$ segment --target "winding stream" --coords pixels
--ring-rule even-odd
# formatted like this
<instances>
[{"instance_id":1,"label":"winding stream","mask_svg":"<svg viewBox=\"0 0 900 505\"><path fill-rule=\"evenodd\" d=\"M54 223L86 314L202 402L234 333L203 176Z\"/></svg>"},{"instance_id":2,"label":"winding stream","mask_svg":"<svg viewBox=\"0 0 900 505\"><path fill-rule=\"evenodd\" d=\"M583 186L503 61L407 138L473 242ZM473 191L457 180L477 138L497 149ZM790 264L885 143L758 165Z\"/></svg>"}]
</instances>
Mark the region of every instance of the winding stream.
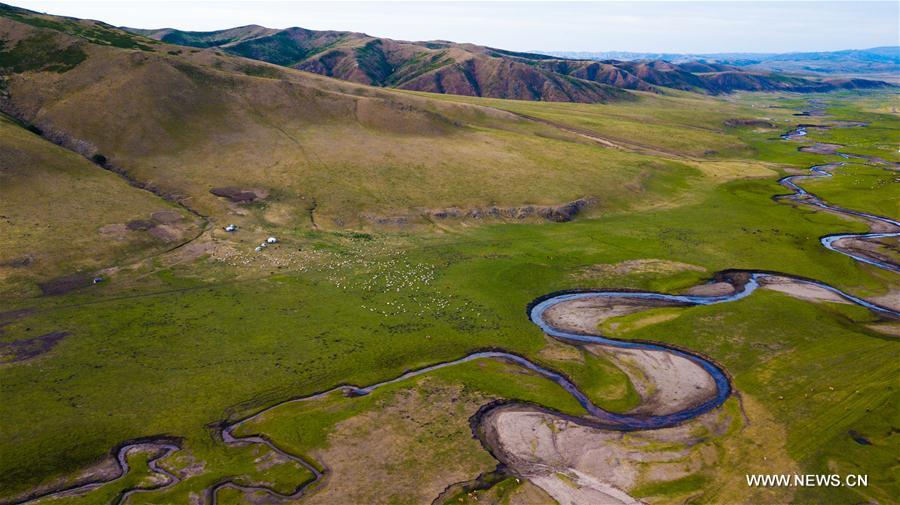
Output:
<instances>
[{"instance_id":1,"label":"winding stream","mask_svg":"<svg viewBox=\"0 0 900 505\"><path fill-rule=\"evenodd\" d=\"M164 437L137 440L121 444L118 448L113 450L116 465L115 476L107 479L99 479L80 484L71 485L46 494L33 493L32 495L17 501L3 502L13 504L22 504L52 498L80 495L99 488L127 476L131 469L128 460L128 454L136 449L153 450L156 454L148 459L148 468L154 473L163 477L163 482L157 485L145 487L137 487L123 490L112 502L116 505L125 503L130 495L141 493L162 490L170 487L180 482L179 477L164 468L159 466L159 462L174 453L182 449L176 440Z\"/></svg>"},{"instance_id":2,"label":"winding stream","mask_svg":"<svg viewBox=\"0 0 900 505\"><path fill-rule=\"evenodd\" d=\"M829 204L814 194L807 191L795 182L799 180L832 177L828 169L837 167L846 166L845 162L810 167L811 174L787 176L779 180L780 184L795 192L787 196L792 200L822 208L837 213L861 218L890 225L900 230L900 222L890 218L844 208ZM900 265L873 258L840 248L836 247L835 242L844 239L857 239L862 240L895 237L900 237L900 231L871 233L852 233L827 235L820 238L821 244L828 249L848 256L858 261L891 271L900 272Z\"/></svg>"},{"instance_id":3,"label":"winding stream","mask_svg":"<svg viewBox=\"0 0 900 505\"><path fill-rule=\"evenodd\" d=\"M218 490L226 488L265 493L276 499L296 499L321 484L327 476L320 462L315 464L281 449L264 435L236 435L235 431L243 425L276 408L289 403L304 402L338 392L351 396L366 395L379 388L447 367L482 359L496 359L516 364L556 383L581 404L588 414L580 419L588 425L619 431L657 429L678 425L720 406L732 393L732 385L725 371L709 359L691 352L660 343L619 340L594 334L565 331L550 324L544 317L546 310L560 303L591 298L609 298L671 302L683 306L709 305L737 301L751 295L765 279L777 277L824 289L851 303L864 307L883 316L900 319L900 311L867 301L820 282L771 272L753 271L732 271L723 273L724 279L732 285L733 291L726 295L683 295L652 292L592 291L567 292L539 298L529 306L528 317L548 335L570 344L589 343L617 348L661 351L689 360L706 371L715 382L716 394L699 404L673 413L662 415L632 415L609 412L596 405L570 380L562 374L541 366L521 356L500 350L487 350L475 352L456 360L440 363L404 373L392 379L363 387L343 385L312 395L291 399L269 406L248 417L230 423L222 422L219 433L224 443L230 446L263 445L280 455L304 467L314 477L288 494L282 494L266 486L240 484L239 477L225 478L206 489L206 503L216 504ZM160 460L179 450L180 446L167 439L145 440L122 444L115 454L118 467L117 475L109 479L93 481L7 503L20 504L42 499L83 493L119 479L128 473L127 453L133 448L153 446L160 453L149 461L150 472L164 477L164 483L153 488L124 490L115 503L123 503L131 494L167 488L180 482L179 477L158 465ZM847 209L831 205L799 186L796 181L831 176L827 169L841 164L812 166L811 174L784 177L778 182L794 192L783 196L836 213L878 222L900 228L900 222L890 218ZM894 272L900 271L899 265L836 247L835 242L845 238L864 240L900 236L900 231L880 233L856 233L829 235L820 239L823 246L861 262ZM805 136L807 131L802 127L781 137L788 141Z\"/></svg>"}]
</instances>

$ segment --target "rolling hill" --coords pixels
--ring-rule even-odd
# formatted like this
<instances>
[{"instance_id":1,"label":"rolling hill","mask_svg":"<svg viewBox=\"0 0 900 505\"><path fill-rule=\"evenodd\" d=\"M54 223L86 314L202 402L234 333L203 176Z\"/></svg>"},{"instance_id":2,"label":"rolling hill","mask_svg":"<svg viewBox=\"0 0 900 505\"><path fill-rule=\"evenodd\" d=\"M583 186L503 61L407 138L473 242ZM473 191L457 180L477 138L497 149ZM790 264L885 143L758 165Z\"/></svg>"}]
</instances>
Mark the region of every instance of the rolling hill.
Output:
<instances>
[{"instance_id":1,"label":"rolling hill","mask_svg":"<svg viewBox=\"0 0 900 505\"><path fill-rule=\"evenodd\" d=\"M658 60L624 62L615 60L593 61L589 59L572 60L538 54L507 51L483 46L442 41L409 42L371 36L363 33L309 30L296 27L278 30L252 25L211 32L192 32L169 29L152 30L125 28L130 31L164 42L206 48L214 47L229 53L363 84L411 90L462 95L527 100L584 102L589 103L625 98L619 89L654 91L668 88L714 94L736 91L787 91L808 92L885 86L884 83L862 80L822 81L787 76L764 71L751 71L727 64L672 63Z\"/></svg>"},{"instance_id":2,"label":"rolling hill","mask_svg":"<svg viewBox=\"0 0 900 505\"><path fill-rule=\"evenodd\" d=\"M208 218L217 230L230 222L262 234L282 230L334 230L427 225L434 216L477 216L487 219L570 219L574 212L599 212L634 204L649 205L672 192L660 190L659 181L683 182L701 174L678 156L702 156L710 147L725 151L744 148L737 140L723 133L724 121L738 112L724 108L691 118L691 125L703 125L676 139L670 131L685 129L681 113L662 114L658 111L700 110L708 99L699 95L664 97L651 93L614 91L629 97L616 117L590 121L607 129L613 140L603 140L587 126L558 126L555 116L538 119L540 111L505 111L487 104L470 104L429 95L364 86L210 50L171 45L128 33L100 22L50 16L11 7L0 7L0 109L20 123L3 128L22 132L53 153L64 152L53 143L81 155L80 166L104 168L153 193L161 207L107 222L94 219L110 213L99 207L75 215L93 215L65 228L83 239L84 248L73 248L73 258L92 256L95 250L120 251L119 247L106 248L103 226L145 220L133 226L150 229L159 224L149 219L151 213L176 204L186 220L191 213ZM53 268L15 270L17 278L43 280L55 274L103 265L73 259ZM12 164L4 167L17 182L3 187L3 200L17 202L5 192L39 175ZM122 232L128 240L157 250L178 243ZM19 261L41 247L26 245L5 250L0 262ZM64 184L75 192L62 200L79 202L77 186ZM676 152L664 158L641 152ZM237 202L233 195L255 195ZM51 243L35 235L37 245ZM42 139L24 130L40 131Z\"/></svg>"}]
</instances>

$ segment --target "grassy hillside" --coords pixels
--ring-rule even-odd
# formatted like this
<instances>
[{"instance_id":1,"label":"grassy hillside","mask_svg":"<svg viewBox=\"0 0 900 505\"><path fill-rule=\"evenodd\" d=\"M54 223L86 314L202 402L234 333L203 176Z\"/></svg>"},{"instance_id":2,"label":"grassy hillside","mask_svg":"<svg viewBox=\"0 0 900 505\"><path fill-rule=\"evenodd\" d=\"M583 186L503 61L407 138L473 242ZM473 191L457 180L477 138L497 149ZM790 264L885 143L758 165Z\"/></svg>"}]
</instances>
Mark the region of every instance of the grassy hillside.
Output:
<instances>
[{"instance_id":1,"label":"grassy hillside","mask_svg":"<svg viewBox=\"0 0 900 505\"><path fill-rule=\"evenodd\" d=\"M597 142L581 135L486 107L494 104L453 104L429 97L375 90L224 55L157 44L151 48L125 49L85 41L76 30L50 30L37 21L5 17L7 47L17 48L39 36L60 47L83 52L83 60L59 71L18 70L6 79L5 109L42 129L46 135L89 156L101 155L112 166L216 218L231 213L231 205L208 192L215 187L260 188L269 194L265 204L277 210L282 225L310 226L309 211L314 210L318 227L365 227L379 222L422 221L421 214L448 207L473 208L558 205L584 197L594 198L600 211L626 203L617 188L630 187L629 204L652 204L655 196L647 190L654 178L688 178L698 173L684 163L615 149L596 150ZM636 108L647 112L639 117L617 118L607 106L581 106L584 114L594 115L603 123L625 124L627 141L651 146L669 143L668 129L688 128L697 132L693 141L739 149L739 141L721 136L724 127L711 117L705 127L697 128L691 118L669 116L663 129L644 131L646 119L679 100L643 96ZM736 107L732 112L716 112L716 119L744 113ZM700 157L707 149L690 151ZM706 103L697 97L694 106Z\"/></svg>"},{"instance_id":2,"label":"grassy hillside","mask_svg":"<svg viewBox=\"0 0 900 505\"><path fill-rule=\"evenodd\" d=\"M0 280L5 294L33 295L38 292L35 282L75 274L69 284L84 287L102 269L168 250L197 235L201 229L199 218L148 192L130 186L117 175L107 172L80 156L50 143L5 116L0 116L0 246Z\"/></svg>"}]
</instances>

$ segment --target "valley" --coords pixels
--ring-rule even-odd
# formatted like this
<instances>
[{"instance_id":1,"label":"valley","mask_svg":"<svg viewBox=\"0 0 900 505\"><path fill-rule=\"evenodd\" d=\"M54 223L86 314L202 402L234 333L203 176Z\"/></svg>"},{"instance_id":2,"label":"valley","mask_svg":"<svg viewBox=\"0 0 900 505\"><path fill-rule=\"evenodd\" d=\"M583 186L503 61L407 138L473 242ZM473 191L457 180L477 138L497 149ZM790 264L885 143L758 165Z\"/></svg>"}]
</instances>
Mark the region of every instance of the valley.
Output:
<instances>
[{"instance_id":1,"label":"valley","mask_svg":"<svg viewBox=\"0 0 900 505\"><path fill-rule=\"evenodd\" d=\"M0 419L0 503L751 503L892 502L900 493L892 472L897 446L892 423L897 403L900 231L897 91L889 87L821 93L741 93L718 96L673 88L610 90L621 99L550 103L366 86L236 56L201 38L154 40L97 22L41 15L4 6L0 11L2 90L0 128ZM868 474L867 488L747 487L744 476L771 472ZM241 34L251 41L274 35L260 27ZM47 58L21 57L36 49Z\"/></svg>"}]
</instances>

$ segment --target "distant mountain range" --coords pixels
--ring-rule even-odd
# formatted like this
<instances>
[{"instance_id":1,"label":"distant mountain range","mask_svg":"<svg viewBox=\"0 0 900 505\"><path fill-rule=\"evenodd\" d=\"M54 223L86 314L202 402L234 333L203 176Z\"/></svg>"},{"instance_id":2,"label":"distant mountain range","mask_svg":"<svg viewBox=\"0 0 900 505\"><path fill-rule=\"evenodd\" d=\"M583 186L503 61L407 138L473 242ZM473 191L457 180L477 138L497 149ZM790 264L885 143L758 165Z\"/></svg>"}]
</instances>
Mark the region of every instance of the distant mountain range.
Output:
<instances>
[{"instance_id":1,"label":"distant mountain range","mask_svg":"<svg viewBox=\"0 0 900 505\"><path fill-rule=\"evenodd\" d=\"M662 60L674 63L698 62L718 63L755 70L825 75L842 74L900 74L900 46L887 46L867 49L857 49L823 52L765 53L719 53L697 54L622 52L621 51L589 52L549 51L543 53L559 57L604 61L611 59L628 61L643 60Z\"/></svg>"},{"instance_id":2,"label":"distant mountain range","mask_svg":"<svg viewBox=\"0 0 900 505\"><path fill-rule=\"evenodd\" d=\"M629 61L561 58L557 56L508 51L479 45L441 41L410 42L377 37L361 33L338 31L317 31L300 28L274 29L252 25L209 32L195 32L172 29L148 29L123 28L131 32L168 43L204 48L214 48L232 54L363 84L419 91L498 98L547 101L598 102L631 98L624 90L659 91L666 88L714 94L738 91L783 91L812 92L888 86L883 82L859 79L811 79L743 68L736 65L687 61L671 62L660 59Z\"/></svg>"}]
</instances>

